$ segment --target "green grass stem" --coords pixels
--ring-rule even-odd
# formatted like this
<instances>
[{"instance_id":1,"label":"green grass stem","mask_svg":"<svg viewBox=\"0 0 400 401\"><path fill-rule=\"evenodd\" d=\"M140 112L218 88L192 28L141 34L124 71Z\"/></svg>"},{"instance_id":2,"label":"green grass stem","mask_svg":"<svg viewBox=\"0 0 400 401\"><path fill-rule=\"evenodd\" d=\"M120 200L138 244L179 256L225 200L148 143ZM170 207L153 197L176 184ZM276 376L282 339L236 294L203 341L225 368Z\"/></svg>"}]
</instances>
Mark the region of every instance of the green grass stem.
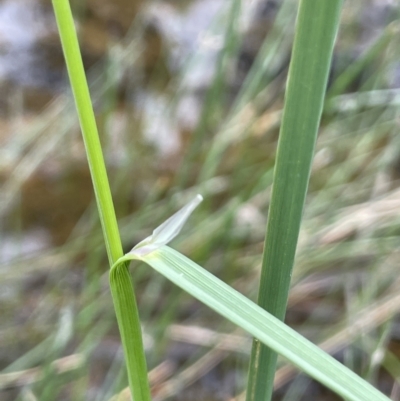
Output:
<instances>
[{"instance_id":1,"label":"green grass stem","mask_svg":"<svg viewBox=\"0 0 400 401\"><path fill-rule=\"evenodd\" d=\"M52 0L65 58L69 77L75 101L90 169L100 217L106 242L107 252L109 258L110 264L114 263L123 253L109 184L97 128L83 65L71 10L68 0Z\"/></svg>"},{"instance_id":2,"label":"green grass stem","mask_svg":"<svg viewBox=\"0 0 400 401\"><path fill-rule=\"evenodd\" d=\"M338 0L316 2L312 0L302 0L299 6L293 50L288 79L285 103L279 139L272 194L267 227L258 300L259 305L282 321L285 316L289 289L301 220L310 173L312 159L320 120L335 38L336 38L342 1ZM247 401L269 401L272 394L277 354L259 341L254 340L252 350L247 391Z\"/></svg>"},{"instance_id":3,"label":"green grass stem","mask_svg":"<svg viewBox=\"0 0 400 401\"><path fill-rule=\"evenodd\" d=\"M122 246L105 165L89 91L82 60L70 5L68 0L53 0L53 5L72 89L77 109L95 193L110 265L123 255ZM134 401L147 401L151 399L147 375L147 369L142 340L140 324L135 297L128 269L126 264L110 275L111 289L127 365L129 383Z\"/></svg>"}]
</instances>

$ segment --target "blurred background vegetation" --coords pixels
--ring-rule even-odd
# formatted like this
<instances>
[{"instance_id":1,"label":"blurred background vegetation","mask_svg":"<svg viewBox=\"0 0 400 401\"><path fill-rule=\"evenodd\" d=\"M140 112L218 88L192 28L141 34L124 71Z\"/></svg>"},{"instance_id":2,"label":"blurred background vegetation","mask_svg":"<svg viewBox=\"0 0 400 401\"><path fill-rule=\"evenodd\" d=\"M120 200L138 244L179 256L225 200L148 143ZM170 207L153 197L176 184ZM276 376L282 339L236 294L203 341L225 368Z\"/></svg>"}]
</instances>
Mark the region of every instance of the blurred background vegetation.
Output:
<instances>
[{"instance_id":1,"label":"blurred background vegetation","mask_svg":"<svg viewBox=\"0 0 400 401\"><path fill-rule=\"evenodd\" d=\"M198 192L206 198L173 246L252 299L256 297L277 140L298 1L292 0L129 0L75 0L73 5L124 244L126 252ZM50 2L46 0L1 0L0 11L0 399L26 401L80 400L105 401L129 399L120 341L108 285L108 266L88 169ZM397 316L400 308L399 248L400 224L400 53L400 4L390 0L354 0L345 2L312 173L292 283L286 322L396 400L400 399L400 328ZM243 400L251 339L144 265L134 265L131 270L138 298L154 401L171 400L201 401ZM338 400L336 396L279 360L274 400Z\"/></svg>"}]
</instances>

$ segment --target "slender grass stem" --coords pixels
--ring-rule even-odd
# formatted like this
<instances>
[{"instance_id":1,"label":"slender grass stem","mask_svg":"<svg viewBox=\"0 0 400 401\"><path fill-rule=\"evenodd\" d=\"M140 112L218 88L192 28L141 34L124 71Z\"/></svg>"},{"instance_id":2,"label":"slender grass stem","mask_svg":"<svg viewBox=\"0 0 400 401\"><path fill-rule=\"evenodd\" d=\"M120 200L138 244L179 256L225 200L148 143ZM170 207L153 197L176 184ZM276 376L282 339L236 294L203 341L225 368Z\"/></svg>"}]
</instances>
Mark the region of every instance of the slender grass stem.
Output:
<instances>
[{"instance_id":1,"label":"slender grass stem","mask_svg":"<svg viewBox=\"0 0 400 401\"><path fill-rule=\"evenodd\" d=\"M282 321L285 316L289 289L300 225L307 189L315 143L322 109L333 49L334 42L337 32L342 1L338 0L325 1L301 0L299 8L295 38L289 72L285 104L279 140L271 201L267 226L258 302L260 306ZM247 401L266 401L271 399L277 354L257 340L253 342L247 391Z\"/></svg>"},{"instance_id":2,"label":"slender grass stem","mask_svg":"<svg viewBox=\"0 0 400 401\"><path fill-rule=\"evenodd\" d=\"M93 110L80 52L72 14L68 0L52 0L65 58L69 77L75 101L90 169L100 217L106 244L110 264L116 261L123 253L114 208L104 160Z\"/></svg>"},{"instance_id":3,"label":"slender grass stem","mask_svg":"<svg viewBox=\"0 0 400 401\"><path fill-rule=\"evenodd\" d=\"M95 193L109 260L110 267L121 257L123 253L113 202L95 119L88 86L86 79L72 14L68 0L53 0L53 5L72 89L77 109ZM147 377L147 369L142 340L140 323L132 284L127 266L122 264L119 269L114 271L110 278L112 294L127 364L129 383L134 401L147 401L151 399Z\"/></svg>"}]
</instances>

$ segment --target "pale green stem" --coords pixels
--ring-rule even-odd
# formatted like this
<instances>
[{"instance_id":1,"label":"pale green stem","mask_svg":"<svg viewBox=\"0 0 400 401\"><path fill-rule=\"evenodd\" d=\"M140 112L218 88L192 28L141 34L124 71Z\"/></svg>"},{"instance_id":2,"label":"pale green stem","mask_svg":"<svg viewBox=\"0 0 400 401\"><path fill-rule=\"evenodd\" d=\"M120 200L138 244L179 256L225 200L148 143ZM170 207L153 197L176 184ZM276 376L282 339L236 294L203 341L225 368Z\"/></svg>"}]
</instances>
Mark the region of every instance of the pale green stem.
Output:
<instances>
[{"instance_id":1,"label":"pale green stem","mask_svg":"<svg viewBox=\"0 0 400 401\"><path fill-rule=\"evenodd\" d=\"M109 184L94 114L82 61L78 40L74 26L74 21L68 0L53 0L53 5L72 89L80 122L97 203L108 255L110 267L123 255L122 247ZM151 399L147 375L147 370L142 341L141 328L134 293L127 266L122 264L119 269L114 271L110 278L113 298L127 364L129 382L134 401L147 401Z\"/></svg>"}]
</instances>

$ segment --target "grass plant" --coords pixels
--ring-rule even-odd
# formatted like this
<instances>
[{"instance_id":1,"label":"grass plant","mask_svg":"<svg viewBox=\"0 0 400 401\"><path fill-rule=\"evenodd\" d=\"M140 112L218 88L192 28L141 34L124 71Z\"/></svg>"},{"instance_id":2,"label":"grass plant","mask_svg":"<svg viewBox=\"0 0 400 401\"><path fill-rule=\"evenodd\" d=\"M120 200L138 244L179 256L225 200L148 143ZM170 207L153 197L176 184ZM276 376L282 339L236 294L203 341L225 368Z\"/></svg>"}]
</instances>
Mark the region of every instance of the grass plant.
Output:
<instances>
[{"instance_id":1,"label":"grass plant","mask_svg":"<svg viewBox=\"0 0 400 401\"><path fill-rule=\"evenodd\" d=\"M301 221L311 168L317 134L322 111L335 40L337 34L342 1L336 1L315 3L309 0L302 0L299 5L294 44L288 78L284 108L280 132L265 242L258 300L258 304L280 320L285 318L291 278ZM277 355L270 349L256 340L253 344L247 393L247 401L270 400L273 389L273 380Z\"/></svg>"},{"instance_id":2,"label":"grass plant","mask_svg":"<svg viewBox=\"0 0 400 401\"><path fill-rule=\"evenodd\" d=\"M53 1L54 6L75 99L80 119L110 262L111 266L110 282L127 363L129 381L134 399L143 400L150 399L140 326L136 303L126 262L133 258L142 259L199 299L255 336L249 375L248 400L269 399L272 393L276 356L266 345L285 356L297 366L347 399L366 400L373 394L376 399L387 399L384 395L353 374L332 358L297 335L283 324L279 326L271 316L225 285L204 274L196 277L203 272L199 266L165 246L178 233L188 216L201 198L197 198L153 232L152 236L141 242L123 258L121 244L95 121L73 25L72 15L67 1ZM268 224L259 299L259 304L280 319L284 317L287 301L292 268L317 131L322 110L324 93L327 81L334 42L337 32L341 1L322 3L314 14L314 6L309 0L302 0L300 4L296 36L289 75L289 82L280 138ZM313 84L304 84L304 80Z\"/></svg>"},{"instance_id":3,"label":"grass plant","mask_svg":"<svg viewBox=\"0 0 400 401\"><path fill-rule=\"evenodd\" d=\"M160 169L154 160L169 164L144 143L145 127L137 125L137 112L130 102L131 89L147 90L141 85L140 42L143 19L137 20L130 34L109 52L114 63L100 64L88 71L91 93L101 122L104 98L106 122L99 127L107 140L102 143L115 199L123 248L128 250L152 231L154 227L200 192L207 198L172 245L190 259L165 246L142 258L223 313L227 319L220 317L151 268L135 265L132 271L140 309L153 400L217 400L221 397L244 401L250 337L227 320L234 319L279 352L281 347L269 327L294 339L284 354L297 364L298 345L321 356L321 351L304 340L305 336L325 352L323 359L339 373L327 381L343 395L350 391L361 399L370 388L363 383L356 389L346 381L345 370L326 355L334 356L375 387L390 384L384 391L393 399L397 398L399 364L392 325L400 310L398 271L397 165L399 144L396 91L384 84L398 53L391 40L376 41L379 51L365 45L366 63L357 59L346 70L369 78L362 92L347 93L343 83L335 86L335 71L331 76L333 92L323 116L291 282L287 322L294 331L236 293L233 287L252 299L256 297L275 157L277 130L281 121L284 89L283 73L275 80L273 63L291 48L295 2L286 0L256 62L235 99L226 94L235 105L218 104L217 119L209 104L210 115L202 116L207 122L200 148L193 147L187 184L178 188L186 162L176 171ZM126 367L121 364L119 342L109 289L104 244L95 204L91 202L65 244L0 261L0 284L6 327L0 323L0 338L4 349L0 379L1 400L60 399L68 396L75 401L130 401ZM61 159L68 166L78 163L69 150L73 142L76 153L77 130L72 102L60 98L53 107L13 134L19 147L5 146L2 152L12 155L12 166L22 166L1 186L9 208L0 210L3 217L18 204L19 191L44 167ZM274 387L276 397L290 399L324 399L325 390L309 377L298 376L298 369L286 359L278 358ZM162 95L166 102L165 116L174 118L178 103L187 95L194 96L192 88L185 87L183 75L194 65L189 62L185 73L178 71ZM72 340L67 345L55 342L55 333L60 330L60 305L69 307L73 314ZM237 12L232 7L230 17L220 18L212 28L212 37L237 38L241 33L238 27L228 25ZM233 53L227 48L217 70L229 90ZM358 33L357 14L346 9L346 25ZM218 387L230 389L222 395L213 393L216 378L229 380ZM237 296L246 313L226 302ZM207 90L216 92L221 82L216 75ZM28 284L42 277L47 281L32 291ZM356 0L343 7L365 9L363 2ZM306 370L314 374L316 365L305 356ZM198 342L199 336L207 326L209 342ZM337 43L336 55L341 57L345 35ZM204 56L204 48L195 50L193 59ZM51 358L43 358L48 348L56 347ZM115 139L122 144L115 159ZM70 285L72 277L79 277L79 286ZM352 87L358 83L348 76L346 80ZM16 212L15 225L24 217ZM17 294L11 301L6 295L13 291ZM288 392L283 387L295 379ZM184 349L184 356L170 355ZM252 322L254 315L266 320ZM323 365L321 380L327 380ZM269 321L266 331L258 332ZM105 98L118 95L119 100ZM52 185L62 179L58 175ZM183 334L176 335L179 326Z\"/></svg>"},{"instance_id":4,"label":"grass plant","mask_svg":"<svg viewBox=\"0 0 400 401\"><path fill-rule=\"evenodd\" d=\"M123 254L122 247L109 184L90 96L79 48L79 44L74 25L72 14L68 0L54 0L53 5L60 34L62 45L80 122L97 203L110 265L114 264ZM147 376L147 368L142 341L141 326L131 279L127 266L126 265L117 270L114 269L110 275L110 285L113 296L116 314L126 358L126 363L129 381L133 398L138 401L147 401L151 399Z\"/></svg>"}]
</instances>

